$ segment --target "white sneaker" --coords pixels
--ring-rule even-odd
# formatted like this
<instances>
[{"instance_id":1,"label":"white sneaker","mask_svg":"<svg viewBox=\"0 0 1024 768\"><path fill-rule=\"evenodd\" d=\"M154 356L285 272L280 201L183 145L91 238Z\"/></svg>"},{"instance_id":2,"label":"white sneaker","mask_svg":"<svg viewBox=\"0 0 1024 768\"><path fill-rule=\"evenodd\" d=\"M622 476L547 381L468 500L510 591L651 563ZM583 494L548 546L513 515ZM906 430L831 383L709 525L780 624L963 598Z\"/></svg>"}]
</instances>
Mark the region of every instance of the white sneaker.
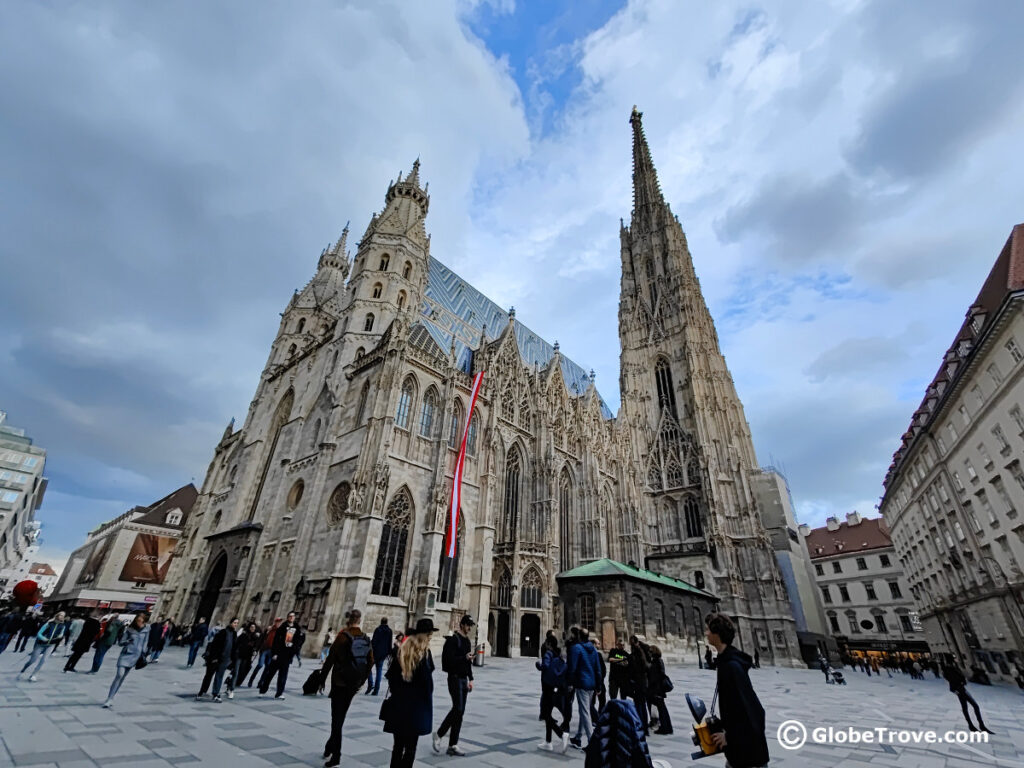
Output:
<instances>
[{"instance_id":1,"label":"white sneaker","mask_svg":"<svg viewBox=\"0 0 1024 768\"><path fill-rule=\"evenodd\" d=\"M112 701L108 700L104 702L102 706L103 708L112 709Z\"/></svg>"},{"instance_id":2,"label":"white sneaker","mask_svg":"<svg viewBox=\"0 0 1024 768\"><path fill-rule=\"evenodd\" d=\"M283 700L287 697L283 694L279 694L281 695L276 695L273 697L277 700Z\"/></svg>"},{"instance_id":3,"label":"white sneaker","mask_svg":"<svg viewBox=\"0 0 1024 768\"><path fill-rule=\"evenodd\" d=\"M562 734L561 754L565 754L569 747L569 743L570 737L567 731Z\"/></svg>"},{"instance_id":4,"label":"white sneaker","mask_svg":"<svg viewBox=\"0 0 1024 768\"><path fill-rule=\"evenodd\" d=\"M228 699L233 699L234 694L233 691L228 691L227 694L226 693Z\"/></svg>"},{"instance_id":5,"label":"white sneaker","mask_svg":"<svg viewBox=\"0 0 1024 768\"><path fill-rule=\"evenodd\" d=\"M258 698L265 698L267 694L262 692L258 693Z\"/></svg>"},{"instance_id":6,"label":"white sneaker","mask_svg":"<svg viewBox=\"0 0 1024 768\"><path fill-rule=\"evenodd\" d=\"M440 754L442 750L442 741L440 735L439 737L435 731L432 735L432 748L435 753Z\"/></svg>"},{"instance_id":7,"label":"white sneaker","mask_svg":"<svg viewBox=\"0 0 1024 768\"><path fill-rule=\"evenodd\" d=\"M553 745L549 742L540 742L538 745L538 749L545 751L553 751Z\"/></svg>"},{"instance_id":8,"label":"white sneaker","mask_svg":"<svg viewBox=\"0 0 1024 768\"><path fill-rule=\"evenodd\" d=\"M467 753L460 748L457 743L448 747L446 754L450 756L465 756Z\"/></svg>"},{"instance_id":9,"label":"white sneaker","mask_svg":"<svg viewBox=\"0 0 1024 768\"><path fill-rule=\"evenodd\" d=\"M37 682L38 678L33 674L28 678L29 682Z\"/></svg>"}]
</instances>

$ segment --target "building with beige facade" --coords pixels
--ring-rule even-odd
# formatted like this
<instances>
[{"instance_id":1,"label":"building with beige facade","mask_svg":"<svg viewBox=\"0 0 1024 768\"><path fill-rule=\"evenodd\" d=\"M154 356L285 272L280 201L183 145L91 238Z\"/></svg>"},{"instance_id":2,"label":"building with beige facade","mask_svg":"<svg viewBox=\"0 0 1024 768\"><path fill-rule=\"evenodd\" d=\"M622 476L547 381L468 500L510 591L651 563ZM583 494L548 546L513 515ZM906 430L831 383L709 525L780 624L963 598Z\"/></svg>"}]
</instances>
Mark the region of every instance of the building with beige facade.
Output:
<instances>
[{"instance_id":1,"label":"building with beige facade","mask_svg":"<svg viewBox=\"0 0 1024 768\"><path fill-rule=\"evenodd\" d=\"M40 523L34 519L36 512L41 506L48 482L44 475L46 451L33 443L23 430L7 424L5 412L0 411L0 583L0 588L6 587L18 569L27 563L31 548L38 542L40 535Z\"/></svg>"},{"instance_id":2,"label":"building with beige facade","mask_svg":"<svg viewBox=\"0 0 1024 768\"><path fill-rule=\"evenodd\" d=\"M499 655L536 655L545 630L567 622L555 575L605 557L707 589L736 620L748 651L759 646L764 662L790 663L797 655L794 623L782 580L752 495L749 476L758 468L747 423L698 283L682 227L663 198L637 110L631 115L634 205L630 225L620 224L621 287L619 313L622 409L612 415L588 371L434 258L425 225L430 199L418 166L388 185L384 201L350 255L345 234L321 254L315 275L288 303L243 425L230 425L218 443L164 593L163 611L188 620L238 615L264 622L295 608L310 633L338 624L349 606L360 606L367 626L385 616L398 628L429 614L439 626L454 626L465 611L478 618L478 641ZM443 552L456 450L469 420L457 554L450 560ZM621 612L625 623L659 637L653 613L642 601ZM474 374L484 371L482 391L472 413L469 398ZM684 623L694 643L700 628Z\"/></svg>"},{"instance_id":3,"label":"building with beige facade","mask_svg":"<svg viewBox=\"0 0 1024 768\"><path fill-rule=\"evenodd\" d=\"M1024 546L1024 467L1024 312L1024 225L1016 225L1005 244L927 390L885 478L885 491L880 508L890 525L893 539L933 650L953 655L969 666L980 665L992 675L1011 678L1014 665L1024 662L1024 615L1022 609Z\"/></svg>"},{"instance_id":4,"label":"building with beige facade","mask_svg":"<svg viewBox=\"0 0 1024 768\"><path fill-rule=\"evenodd\" d=\"M850 512L842 522L835 516L829 517L823 527L802 530L830 632L843 656L856 657L928 653L929 649L909 588L898 559L884 518L865 518L856 512Z\"/></svg>"}]
</instances>

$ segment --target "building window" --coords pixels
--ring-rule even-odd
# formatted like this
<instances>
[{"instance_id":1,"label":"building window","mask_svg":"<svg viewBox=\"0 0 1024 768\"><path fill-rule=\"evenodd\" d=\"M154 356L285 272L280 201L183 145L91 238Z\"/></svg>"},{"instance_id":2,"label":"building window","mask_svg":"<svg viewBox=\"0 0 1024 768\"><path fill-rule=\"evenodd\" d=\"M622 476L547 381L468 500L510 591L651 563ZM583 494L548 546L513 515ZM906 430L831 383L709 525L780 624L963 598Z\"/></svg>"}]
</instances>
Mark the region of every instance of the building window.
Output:
<instances>
[{"instance_id":1,"label":"building window","mask_svg":"<svg viewBox=\"0 0 1024 768\"><path fill-rule=\"evenodd\" d=\"M965 458L964 463L965 470L967 473L968 477L972 482L978 479L977 474L970 460Z\"/></svg>"},{"instance_id":2,"label":"building window","mask_svg":"<svg viewBox=\"0 0 1024 768\"><path fill-rule=\"evenodd\" d=\"M880 614L875 616L875 623L877 631L881 634L887 634L888 630L886 625L885 620L883 615Z\"/></svg>"},{"instance_id":3,"label":"building window","mask_svg":"<svg viewBox=\"0 0 1024 768\"><path fill-rule=\"evenodd\" d=\"M1011 474L1020 487L1023 492L1024 490L1024 473L1019 462L1015 462L1010 468Z\"/></svg>"},{"instance_id":4,"label":"building window","mask_svg":"<svg viewBox=\"0 0 1024 768\"><path fill-rule=\"evenodd\" d=\"M902 593L898 583L898 582L892 581L888 582L892 599L902 599Z\"/></svg>"},{"instance_id":5,"label":"building window","mask_svg":"<svg viewBox=\"0 0 1024 768\"><path fill-rule=\"evenodd\" d=\"M861 634L861 629L857 621L856 615L853 613L849 613L851 614L847 614L851 634Z\"/></svg>"},{"instance_id":6,"label":"building window","mask_svg":"<svg viewBox=\"0 0 1024 768\"><path fill-rule=\"evenodd\" d=\"M643 598L638 595L634 594L631 599L631 616L633 633L637 635L645 635L645 622Z\"/></svg>"},{"instance_id":7,"label":"building window","mask_svg":"<svg viewBox=\"0 0 1024 768\"><path fill-rule=\"evenodd\" d=\"M833 601L830 591L830 588L827 586L822 586L820 587L824 603L831 604Z\"/></svg>"},{"instance_id":8,"label":"building window","mask_svg":"<svg viewBox=\"0 0 1024 768\"><path fill-rule=\"evenodd\" d=\"M863 557L856 558L856 562L858 570L862 571L866 571L868 569L866 561L867 560Z\"/></svg>"},{"instance_id":9,"label":"building window","mask_svg":"<svg viewBox=\"0 0 1024 768\"><path fill-rule=\"evenodd\" d=\"M665 634L665 618L663 601L659 599L654 599L654 606L655 634L658 637L663 637Z\"/></svg>"},{"instance_id":10,"label":"building window","mask_svg":"<svg viewBox=\"0 0 1024 768\"><path fill-rule=\"evenodd\" d=\"M961 525L958 521L954 521L954 531L958 540L961 542L965 541L966 537L964 533Z\"/></svg>"},{"instance_id":11,"label":"building window","mask_svg":"<svg viewBox=\"0 0 1024 768\"><path fill-rule=\"evenodd\" d=\"M596 628L595 609L595 600L594 595L580 595L578 609L580 626L593 632Z\"/></svg>"},{"instance_id":12,"label":"building window","mask_svg":"<svg viewBox=\"0 0 1024 768\"><path fill-rule=\"evenodd\" d=\"M355 424L357 427L363 423L365 415L365 411L367 403L369 390L369 383L368 381L364 383L361 391L356 414L356 420Z\"/></svg>"},{"instance_id":13,"label":"building window","mask_svg":"<svg viewBox=\"0 0 1024 768\"><path fill-rule=\"evenodd\" d=\"M983 465L986 469L990 469L993 465L993 462L984 444L980 442L977 446L977 450L983 461Z\"/></svg>"},{"instance_id":14,"label":"building window","mask_svg":"<svg viewBox=\"0 0 1024 768\"><path fill-rule=\"evenodd\" d=\"M390 258L388 254L383 254L380 260L379 271L387 271L389 267L389 258Z\"/></svg>"},{"instance_id":15,"label":"building window","mask_svg":"<svg viewBox=\"0 0 1024 768\"><path fill-rule=\"evenodd\" d=\"M341 523L348 508L351 489L350 485L345 482L341 482L333 491L329 499L326 512L329 526L335 526ZM352 510L353 513L359 510Z\"/></svg>"},{"instance_id":16,"label":"building window","mask_svg":"<svg viewBox=\"0 0 1024 768\"><path fill-rule=\"evenodd\" d=\"M909 616L903 614L899 615L901 626L904 632L911 633L915 631L912 624Z\"/></svg>"},{"instance_id":17,"label":"building window","mask_svg":"<svg viewBox=\"0 0 1024 768\"><path fill-rule=\"evenodd\" d=\"M941 454L945 454L947 451L947 447L945 441L940 433L936 435L936 440L939 450Z\"/></svg>"},{"instance_id":18,"label":"building window","mask_svg":"<svg viewBox=\"0 0 1024 768\"><path fill-rule=\"evenodd\" d=\"M997 424L992 428L991 433L999 446L1000 453L1005 456L1009 454L1011 450L1011 447L1002 429L1001 425Z\"/></svg>"},{"instance_id":19,"label":"building window","mask_svg":"<svg viewBox=\"0 0 1024 768\"><path fill-rule=\"evenodd\" d=\"M420 435L427 438L431 437L434 418L434 414L436 407L436 398L432 389L427 391L422 404L419 431Z\"/></svg>"},{"instance_id":20,"label":"building window","mask_svg":"<svg viewBox=\"0 0 1024 768\"><path fill-rule=\"evenodd\" d=\"M977 405L980 410L984 403L983 394L979 385L975 384L976 385L972 386L970 391L975 400L975 404Z\"/></svg>"},{"instance_id":21,"label":"building window","mask_svg":"<svg viewBox=\"0 0 1024 768\"><path fill-rule=\"evenodd\" d=\"M833 569L833 573L837 574L842 573L841 561L835 561L832 563Z\"/></svg>"},{"instance_id":22,"label":"building window","mask_svg":"<svg viewBox=\"0 0 1024 768\"><path fill-rule=\"evenodd\" d=\"M987 498L985 491L980 491L976 494L980 506L983 512L985 512L991 525L998 527L999 521L991 504Z\"/></svg>"},{"instance_id":23,"label":"building window","mask_svg":"<svg viewBox=\"0 0 1024 768\"><path fill-rule=\"evenodd\" d=\"M398 295L398 299L397 303L398 309L403 309L405 305L407 299L407 295L404 291L400 291Z\"/></svg>"},{"instance_id":24,"label":"building window","mask_svg":"<svg viewBox=\"0 0 1024 768\"><path fill-rule=\"evenodd\" d=\"M467 448L466 446L467 455L471 456L475 456L477 451L477 427L479 419L477 411L474 411L470 420L467 436Z\"/></svg>"},{"instance_id":25,"label":"building window","mask_svg":"<svg viewBox=\"0 0 1024 768\"><path fill-rule=\"evenodd\" d=\"M505 541L514 541L516 537L520 499L520 491L521 463L518 450L513 449L507 458L505 470L505 482L502 531Z\"/></svg>"},{"instance_id":26,"label":"building window","mask_svg":"<svg viewBox=\"0 0 1024 768\"><path fill-rule=\"evenodd\" d=\"M524 429L530 429L530 412L528 399L525 395L519 405L519 426Z\"/></svg>"},{"instance_id":27,"label":"building window","mask_svg":"<svg viewBox=\"0 0 1024 768\"><path fill-rule=\"evenodd\" d=\"M815 564L815 569L816 575L820 576L824 575L824 570L822 564L818 563Z\"/></svg>"},{"instance_id":28,"label":"building window","mask_svg":"<svg viewBox=\"0 0 1024 768\"><path fill-rule=\"evenodd\" d=\"M410 262L406 261L403 268L403 278L407 280L411 278L412 266Z\"/></svg>"},{"instance_id":29,"label":"building window","mask_svg":"<svg viewBox=\"0 0 1024 768\"><path fill-rule=\"evenodd\" d=\"M1015 423L1019 432L1024 436L1024 415L1019 405L1015 405L1009 412Z\"/></svg>"},{"instance_id":30,"label":"building window","mask_svg":"<svg viewBox=\"0 0 1024 768\"><path fill-rule=\"evenodd\" d=\"M952 422L947 422L947 432L952 443L956 442L958 435L955 426Z\"/></svg>"},{"instance_id":31,"label":"building window","mask_svg":"<svg viewBox=\"0 0 1024 768\"><path fill-rule=\"evenodd\" d=\"M287 500L287 506L289 510L293 510L298 505L302 498L304 493L304 484L303 480L299 479L293 485L289 493Z\"/></svg>"},{"instance_id":32,"label":"building window","mask_svg":"<svg viewBox=\"0 0 1024 768\"><path fill-rule=\"evenodd\" d=\"M965 426L968 426L970 423L970 418L969 413L965 405L961 405L958 409L958 413L959 413L962 419Z\"/></svg>"},{"instance_id":33,"label":"building window","mask_svg":"<svg viewBox=\"0 0 1024 768\"><path fill-rule=\"evenodd\" d=\"M841 583L838 587L840 595L842 602L850 602L850 596L848 590L847 585Z\"/></svg>"},{"instance_id":34,"label":"building window","mask_svg":"<svg viewBox=\"0 0 1024 768\"><path fill-rule=\"evenodd\" d=\"M407 492L403 488L392 500L388 506L381 535L372 589L372 593L385 596L398 597L406 553L408 535L412 519L412 505Z\"/></svg>"},{"instance_id":35,"label":"building window","mask_svg":"<svg viewBox=\"0 0 1024 768\"><path fill-rule=\"evenodd\" d=\"M889 556L885 554L880 554L880 562L882 567L890 567L890 561Z\"/></svg>"},{"instance_id":36,"label":"building window","mask_svg":"<svg viewBox=\"0 0 1024 768\"><path fill-rule=\"evenodd\" d=\"M381 283L376 283L373 287L371 297L374 299L379 299L382 294L383 287Z\"/></svg>"},{"instance_id":37,"label":"building window","mask_svg":"<svg viewBox=\"0 0 1024 768\"><path fill-rule=\"evenodd\" d=\"M695 497L691 496L687 496L683 502L684 514L686 525L688 538L698 538L703 536L702 522L698 503Z\"/></svg>"},{"instance_id":38,"label":"building window","mask_svg":"<svg viewBox=\"0 0 1024 768\"><path fill-rule=\"evenodd\" d=\"M403 385L398 402L397 407L395 421L395 426L402 429L407 429L409 422L409 414L413 398L414 390L414 385L411 378L407 378Z\"/></svg>"},{"instance_id":39,"label":"building window","mask_svg":"<svg viewBox=\"0 0 1024 768\"><path fill-rule=\"evenodd\" d=\"M959 473L954 471L952 475L955 487L961 492L965 490L965 488L959 475Z\"/></svg>"},{"instance_id":40,"label":"building window","mask_svg":"<svg viewBox=\"0 0 1024 768\"><path fill-rule=\"evenodd\" d=\"M829 616L829 620L831 629L834 634L839 634L841 631L837 615L832 612Z\"/></svg>"},{"instance_id":41,"label":"building window","mask_svg":"<svg viewBox=\"0 0 1024 768\"><path fill-rule=\"evenodd\" d=\"M1009 518L1015 518L1017 514L1011 499L1001 478L996 476L991 482Z\"/></svg>"},{"instance_id":42,"label":"building window","mask_svg":"<svg viewBox=\"0 0 1024 768\"><path fill-rule=\"evenodd\" d=\"M463 544L462 525L459 526L459 537L453 558L448 557L447 549L448 537L451 533L450 515L448 518L448 524L446 528L446 537L443 544L440 558L438 579L439 587L438 601L444 603L455 603L459 558Z\"/></svg>"},{"instance_id":43,"label":"building window","mask_svg":"<svg viewBox=\"0 0 1024 768\"><path fill-rule=\"evenodd\" d=\"M997 386L1002 382L1003 378L1001 373L998 367L995 363L991 363L987 368L987 370L994 384Z\"/></svg>"},{"instance_id":44,"label":"building window","mask_svg":"<svg viewBox=\"0 0 1024 768\"><path fill-rule=\"evenodd\" d=\"M449 439L449 447L455 449L459 448L459 442L461 439L460 431L462 416L462 408L460 400L455 400L450 422Z\"/></svg>"},{"instance_id":45,"label":"building window","mask_svg":"<svg viewBox=\"0 0 1024 768\"><path fill-rule=\"evenodd\" d=\"M1014 338L1010 337L1005 344L1005 348L1011 356L1014 364L1019 363L1024 356L1017 344Z\"/></svg>"},{"instance_id":46,"label":"building window","mask_svg":"<svg viewBox=\"0 0 1024 768\"><path fill-rule=\"evenodd\" d=\"M656 364L655 375L659 408L667 407L673 418L678 420L677 412L671 373L668 361L663 358L659 358Z\"/></svg>"},{"instance_id":47,"label":"building window","mask_svg":"<svg viewBox=\"0 0 1024 768\"><path fill-rule=\"evenodd\" d=\"M560 537L560 557L562 571L569 570L573 567L575 559L572 549L573 538L572 521L572 496L571 479L567 469L563 469L560 480L559 491Z\"/></svg>"},{"instance_id":48,"label":"building window","mask_svg":"<svg viewBox=\"0 0 1024 768\"><path fill-rule=\"evenodd\" d=\"M530 568L525 573L522 586L520 592L520 608L542 609L542 583L540 577L535 568Z\"/></svg>"},{"instance_id":49,"label":"building window","mask_svg":"<svg viewBox=\"0 0 1024 768\"><path fill-rule=\"evenodd\" d=\"M864 584L868 600L878 600L877 595L874 588L873 583L868 582Z\"/></svg>"},{"instance_id":50,"label":"building window","mask_svg":"<svg viewBox=\"0 0 1024 768\"><path fill-rule=\"evenodd\" d=\"M497 594L497 606L507 608L512 606L512 586L511 575L508 568L503 567L502 573L498 583Z\"/></svg>"},{"instance_id":51,"label":"building window","mask_svg":"<svg viewBox=\"0 0 1024 768\"><path fill-rule=\"evenodd\" d=\"M502 416L505 420L511 423L514 423L515 417L515 409L511 389L506 390L502 398L501 410Z\"/></svg>"},{"instance_id":52,"label":"building window","mask_svg":"<svg viewBox=\"0 0 1024 768\"><path fill-rule=\"evenodd\" d=\"M364 332L370 332L373 330L374 320L374 316L372 313L368 313L365 319L364 326Z\"/></svg>"}]
</instances>

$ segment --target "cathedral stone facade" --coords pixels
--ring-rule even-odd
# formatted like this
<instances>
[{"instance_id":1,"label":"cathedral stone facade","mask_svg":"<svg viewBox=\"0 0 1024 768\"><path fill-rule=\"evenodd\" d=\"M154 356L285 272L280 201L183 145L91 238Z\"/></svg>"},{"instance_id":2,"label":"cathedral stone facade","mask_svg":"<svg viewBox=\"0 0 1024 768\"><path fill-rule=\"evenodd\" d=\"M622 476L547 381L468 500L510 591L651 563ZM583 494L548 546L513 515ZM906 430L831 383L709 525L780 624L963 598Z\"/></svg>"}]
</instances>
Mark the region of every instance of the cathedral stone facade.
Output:
<instances>
[{"instance_id":1,"label":"cathedral stone facade","mask_svg":"<svg viewBox=\"0 0 1024 768\"><path fill-rule=\"evenodd\" d=\"M479 639L496 655L537 654L537 639L575 614L560 603L556 574L605 557L658 571L716 594L724 611L737 619L744 648L759 647L765 662L790 663L797 653L794 622L768 537L755 509L749 476L758 469L749 430L697 280L681 226L662 197L639 114L634 108L632 123L634 204L630 226L621 228L621 410L613 417L584 369L433 258L425 223L430 201L416 161L409 175L389 184L382 212L372 217L351 258L347 233L321 254L316 274L288 303L243 426L224 431L168 577L160 611L187 623L203 615L215 623L236 614L263 622L294 608L312 634L338 627L348 606L360 606L371 627L384 615L398 628L428 614L441 626L454 626L465 611L478 618ZM455 456L466 420L470 419L456 559L443 557ZM646 626L690 647L700 638L694 623L662 617ZM486 371L476 409L468 414L472 375Z\"/></svg>"}]
</instances>

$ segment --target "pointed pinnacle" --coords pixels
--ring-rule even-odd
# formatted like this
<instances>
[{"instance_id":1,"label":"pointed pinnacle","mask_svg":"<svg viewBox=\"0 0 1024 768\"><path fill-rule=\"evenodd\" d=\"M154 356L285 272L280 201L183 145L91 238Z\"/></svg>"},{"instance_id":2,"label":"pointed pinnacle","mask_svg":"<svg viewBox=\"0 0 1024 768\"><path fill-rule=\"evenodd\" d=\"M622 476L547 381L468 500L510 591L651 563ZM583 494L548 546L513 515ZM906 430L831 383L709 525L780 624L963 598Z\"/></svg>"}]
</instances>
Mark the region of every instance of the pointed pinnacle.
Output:
<instances>
[{"instance_id":1,"label":"pointed pinnacle","mask_svg":"<svg viewBox=\"0 0 1024 768\"><path fill-rule=\"evenodd\" d=\"M406 183L417 186L419 186L419 176L420 160L418 156L413 164L412 172L407 179Z\"/></svg>"}]
</instances>

